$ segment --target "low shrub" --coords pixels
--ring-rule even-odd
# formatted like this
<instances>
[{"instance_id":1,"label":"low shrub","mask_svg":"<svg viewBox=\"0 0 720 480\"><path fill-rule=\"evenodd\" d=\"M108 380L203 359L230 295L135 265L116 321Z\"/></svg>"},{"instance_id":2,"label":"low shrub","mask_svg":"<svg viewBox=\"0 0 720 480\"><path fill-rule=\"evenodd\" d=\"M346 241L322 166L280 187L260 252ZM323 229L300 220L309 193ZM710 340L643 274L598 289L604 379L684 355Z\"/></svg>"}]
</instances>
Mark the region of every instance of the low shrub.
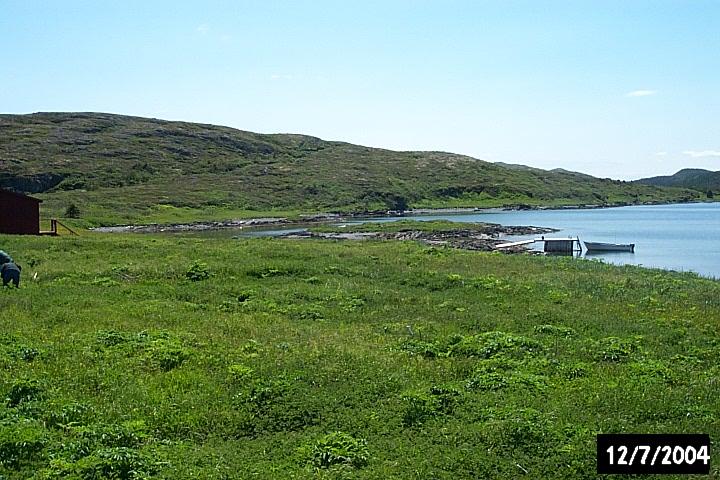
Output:
<instances>
[{"instance_id":1,"label":"low shrub","mask_svg":"<svg viewBox=\"0 0 720 480\"><path fill-rule=\"evenodd\" d=\"M462 394L456 389L452 387L434 386L427 390L407 392L400 397L405 405L402 418L402 425L410 427L424 423L427 419L451 413Z\"/></svg>"},{"instance_id":2,"label":"low shrub","mask_svg":"<svg viewBox=\"0 0 720 480\"><path fill-rule=\"evenodd\" d=\"M248 420L248 434L255 435L266 432L298 431L318 423L320 416L319 410L316 406L316 401L307 392L302 390L296 381L289 381L284 379L272 380L261 379L256 381L247 389L236 396L239 413L244 415Z\"/></svg>"},{"instance_id":3,"label":"low shrub","mask_svg":"<svg viewBox=\"0 0 720 480\"><path fill-rule=\"evenodd\" d=\"M32 422L22 422L17 424L7 425L0 424L0 465L12 468L17 468L22 462L31 460L45 447L47 440L42 428Z\"/></svg>"},{"instance_id":4,"label":"low shrub","mask_svg":"<svg viewBox=\"0 0 720 480\"><path fill-rule=\"evenodd\" d=\"M599 361L616 362L623 362L630 358L632 354L636 352L639 348L642 337L637 336L630 339L626 338L612 337L604 338L598 341L593 345L594 355L595 359Z\"/></svg>"},{"instance_id":5,"label":"low shrub","mask_svg":"<svg viewBox=\"0 0 720 480\"><path fill-rule=\"evenodd\" d=\"M212 274L207 264L196 261L188 268L185 274L187 279L194 282L206 280L210 278Z\"/></svg>"},{"instance_id":6,"label":"low shrub","mask_svg":"<svg viewBox=\"0 0 720 480\"><path fill-rule=\"evenodd\" d=\"M530 338L498 331L493 331L467 337L451 346L449 352L449 356L479 357L477 358L490 358L496 355L510 353L529 354L540 352L543 348L542 344L536 340Z\"/></svg>"},{"instance_id":7,"label":"low shrub","mask_svg":"<svg viewBox=\"0 0 720 480\"><path fill-rule=\"evenodd\" d=\"M307 444L300 448L300 456L307 466L317 469L326 469L334 465L343 465L358 468L364 466L368 463L370 456L365 439L356 438L348 434L341 432L335 432L324 436L313 442Z\"/></svg>"},{"instance_id":8,"label":"low shrub","mask_svg":"<svg viewBox=\"0 0 720 480\"><path fill-rule=\"evenodd\" d=\"M548 325L539 325L534 328L535 332L565 338L569 338L577 335L577 332L573 329L569 327L562 326Z\"/></svg>"},{"instance_id":9,"label":"low shrub","mask_svg":"<svg viewBox=\"0 0 720 480\"><path fill-rule=\"evenodd\" d=\"M10 407L15 407L22 403L41 398L44 392L44 383L36 379L24 378L13 382L9 391L6 395L6 404Z\"/></svg>"}]
</instances>

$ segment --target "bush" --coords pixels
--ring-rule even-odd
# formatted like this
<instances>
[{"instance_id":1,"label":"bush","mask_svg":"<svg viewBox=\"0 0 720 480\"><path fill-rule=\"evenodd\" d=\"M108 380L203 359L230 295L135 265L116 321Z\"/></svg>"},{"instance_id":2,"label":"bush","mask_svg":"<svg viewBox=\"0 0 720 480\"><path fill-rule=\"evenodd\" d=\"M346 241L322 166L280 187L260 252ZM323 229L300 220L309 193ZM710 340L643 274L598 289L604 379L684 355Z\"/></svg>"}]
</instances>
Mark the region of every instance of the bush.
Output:
<instances>
[{"instance_id":1,"label":"bush","mask_svg":"<svg viewBox=\"0 0 720 480\"><path fill-rule=\"evenodd\" d=\"M298 431L318 423L320 415L314 398L310 398L299 386L296 381L278 380L266 380L262 379L256 381L245 391L236 396L240 413L246 415L250 420L248 434L258 434L264 432L279 432Z\"/></svg>"},{"instance_id":2,"label":"bush","mask_svg":"<svg viewBox=\"0 0 720 480\"><path fill-rule=\"evenodd\" d=\"M602 339L595 344L595 359L599 361L620 362L626 361L634 352L638 350L642 336L637 336L632 339L626 339L615 337L609 337Z\"/></svg>"},{"instance_id":3,"label":"bush","mask_svg":"<svg viewBox=\"0 0 720 480\"><path fill-rule=\"evenodd\" d=\"M18 424L20 425L2 426L0 429L0 465L16 468L23 460L29 460L44 448L46 440L41 430L30 425Z\"/></svg>"},{"instance_id":4,"label":"bush","mask_svg":"<svg viewBox=\"0 0 720 480\"><path fill-rule=\"evenodd\" d=\"M54 404L45 410L43 417L47 426L51 428L67 428L71 426L84 425L88 419L92 416L93 412L90 405L76 402L72 402L67 404L57 405Z\"/></svg>"},{"instance_id":5,"label":"bush","mask_svg":"<svg viewBox=\"0 0 720 480\"><path fill-rule=\"evenodd\" d=\"M186 278L191 281L200 281L209 279L211 276L211 272L207 264L196 261L190 266L186 272Z\"/></svg>"},{"instance_id":6,"label":"bush","mask_svg":"<svg viewBox=\"0 0 720 480\"><path fill-rule=\"evenodd\" d=\"M300 452L307 465L319 469L328 468L334 465L344 465L354 467L361 467L367 464L370 457L365 439L358 439L348 434L341 432L334 432L323 437L312 443L301 447Z\"/></svg>"},{"instance_id":7,"label":"bush","mask_svg":"<svg viewBox=\"0 0 720 480\"><path fill-rule=\"evenodd\" d=\"M148 347L149 355L153 361L161 370L166 372L178 367L191 356L191 351L180 345L178 341L173 339L167 340L162 338L153 341Z\"/></svg>"},{"instance_id":8,"label":"bush","mask_svg":"<svg viewBox=\"0 0 720 480\"><path fill-rule=\"evenodd\" d=\"M426 358L434 358L440 356L442 353L436 344L412 339L402 344L401 350L410 354L422 356Z\"/></svg>"},{"instance_id":9,"label":"bush","mask_svg":"<svg viewBox=\"0 0 720 480\"><path fill-rule=\"evenodd\" d=\"M40 381L33 379L21 379L14 382L6 397L6 402L9 407L16 407L21 403L41 398L44 391L43 385Z\"/></svg>"},{"instance_id":10,"label":"bush","mask_svg":"<svg viewBox=\"0 0 720 480\"><path fill-rule=\"evenodd\" d=\"M577 335L577 332L573 329L569 327L551 325L547 325L543 325L535 326L534 330L538 333L550 335L559 337L568 338L572 337Z\"/></svg>"},{"instance_id":11,"label":"bush","mask_svg":"<svg viewBox=\"0 0 720 480\"><path fill-rule=\"evenodd\" d=\"M154 474L160 470L160 463L152 455L126 447L113 447L98 450L74 462L60 459L51 462L51 468L43 470L44 478L112 479L119 479L128 480L152 478Z\"/></svg>"},{"instance_id":12,"label":"bush","mask_svg":"<svg viewBox=\"0 0 720 480\"><path fill-rule=\"evenodd\" d=\"M24 345L17 345L8 349L7 353L10 357L28 362L31 362L43 353L37 348Z\"/></svg>"},{"instance_id":13,"label":"bush","mask_svg":"<svg viewBox=\"0 0 720 480\"><path fill-rule=\"evenodd\" d=\"M518 352L521 354L528 354L542 350L542 345L536 340L529 338L497 331L467 337L452 346L449 352L450 356L459 356L485 358L490 358L496 355L514 352Z\"/></svg>"},{"instance_id":14,"label":"bush","mask_svg":"<svg viewBox=\"0 0 720 480\"><path fill-rule=\"evenodd\" d=\"M413 426L421 424L428 419L439 415L450 414L454 408L461 393L452 387L434 386L427 391L413 392L405 393L401 398L406 404L402 422L404 426Z\"/></svg>"},{"instance_id":15,"label":"bush","mask_svg":"<svg viewBox=\"0 0 720 480\"><path fill-rule=\"evenodd\" d=\"M128 355L143 355L154 365L167 372L179 366L193 354L193 349L185 347L175 334L169 331L161 330L152 332L144 331L133 334L111 330L100 330L95 335L96 340L104 351L115 351L122 352Z\"/></svg>"},{"instance_id":16,"label":"bush","mask_svg":"<svg viewBox=\"0 0 720 480\"><path fill-rule=\"evenodd\" d=\"M234 364L229 366L228 370L230 374L235 381L239 383L243 382L249 379L252 375L254 371L253 369L244 365L238 364Z\"/></svg>"}]
</instances>

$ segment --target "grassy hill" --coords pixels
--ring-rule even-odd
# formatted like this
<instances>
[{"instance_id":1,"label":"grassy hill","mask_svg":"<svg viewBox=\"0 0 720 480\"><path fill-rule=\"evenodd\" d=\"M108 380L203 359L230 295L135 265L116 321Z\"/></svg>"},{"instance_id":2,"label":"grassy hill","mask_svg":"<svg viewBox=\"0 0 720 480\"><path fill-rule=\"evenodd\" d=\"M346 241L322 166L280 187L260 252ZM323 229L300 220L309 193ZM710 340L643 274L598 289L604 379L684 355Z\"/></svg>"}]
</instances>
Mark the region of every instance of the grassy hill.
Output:
<instances>
[{"instance_id":1,"label":"grassy hill","mask_svg":"<svg viewBox=\"0 0 720 480\"><path fill-rule=\"evenodd\" d=\"M703 191L712 190L710 191L720 192L720 171L715 172L702 169L683 169L671 176L660 176L641 179L636 182L647 185L664 186L690 188Z\"/></svg>"},{"instance_id":2,"label":"grassy hill","mask_svg":"<svg viewBox=\"0 0 720 480\"><path fill-rule=\"evenodd\" d=\"M543 205L629 203L652 201L686 201L699 198L697 191L665 188L597 178L570 172L552 172L536 169L511 169L465 156L440 152L395 152L292 134L263 135L225 127L96 113L41 113L30 115L0 115L0 186L40 195L46 215L61 215L67 206L74 203L87 223L108 224L183 216L205 216L245 210L338 211L370 212L419 207L492 206L515 204Z\"/></svg>"}]
</instances>

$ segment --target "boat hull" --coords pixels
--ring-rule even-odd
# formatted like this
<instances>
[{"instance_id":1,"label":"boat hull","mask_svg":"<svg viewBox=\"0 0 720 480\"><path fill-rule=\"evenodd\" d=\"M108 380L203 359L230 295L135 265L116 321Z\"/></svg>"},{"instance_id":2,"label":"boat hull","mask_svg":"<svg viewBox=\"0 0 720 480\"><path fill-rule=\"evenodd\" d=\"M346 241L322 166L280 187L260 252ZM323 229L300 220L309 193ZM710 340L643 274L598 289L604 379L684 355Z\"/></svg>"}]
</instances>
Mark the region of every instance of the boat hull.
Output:
<instances>
[{"instance_id":1,"label":"boat hull","mask_svg":"<svg viewBox=\"0 0 720 480\"><path fill-rule=\"evenodd\" d=\"M584 241L585 246L588 251L606 251L629 252L634 252L635 244L618 244L612 243L592 242L588 242Z\"/></svg>"}]
</instances>

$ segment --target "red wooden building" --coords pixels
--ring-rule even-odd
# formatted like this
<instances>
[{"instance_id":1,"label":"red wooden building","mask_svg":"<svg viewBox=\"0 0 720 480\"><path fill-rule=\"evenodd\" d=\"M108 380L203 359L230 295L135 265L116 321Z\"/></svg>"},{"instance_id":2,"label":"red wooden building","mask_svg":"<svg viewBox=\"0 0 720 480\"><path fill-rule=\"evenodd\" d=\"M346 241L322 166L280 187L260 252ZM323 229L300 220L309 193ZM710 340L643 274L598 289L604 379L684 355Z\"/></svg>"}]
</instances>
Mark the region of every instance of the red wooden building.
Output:
<instances>
[{"instance_id":1,"label":"red wooden building","mask_svg":"<svg viewBox=\"0 0 720 480\"><path fill-rule=\"evenodd\" d=\"M12 192L8 190L0 189L0 234L27 234L40 235L40 225L39 204L43 201L26 195Z\"/></svg>"}]
</instances>

